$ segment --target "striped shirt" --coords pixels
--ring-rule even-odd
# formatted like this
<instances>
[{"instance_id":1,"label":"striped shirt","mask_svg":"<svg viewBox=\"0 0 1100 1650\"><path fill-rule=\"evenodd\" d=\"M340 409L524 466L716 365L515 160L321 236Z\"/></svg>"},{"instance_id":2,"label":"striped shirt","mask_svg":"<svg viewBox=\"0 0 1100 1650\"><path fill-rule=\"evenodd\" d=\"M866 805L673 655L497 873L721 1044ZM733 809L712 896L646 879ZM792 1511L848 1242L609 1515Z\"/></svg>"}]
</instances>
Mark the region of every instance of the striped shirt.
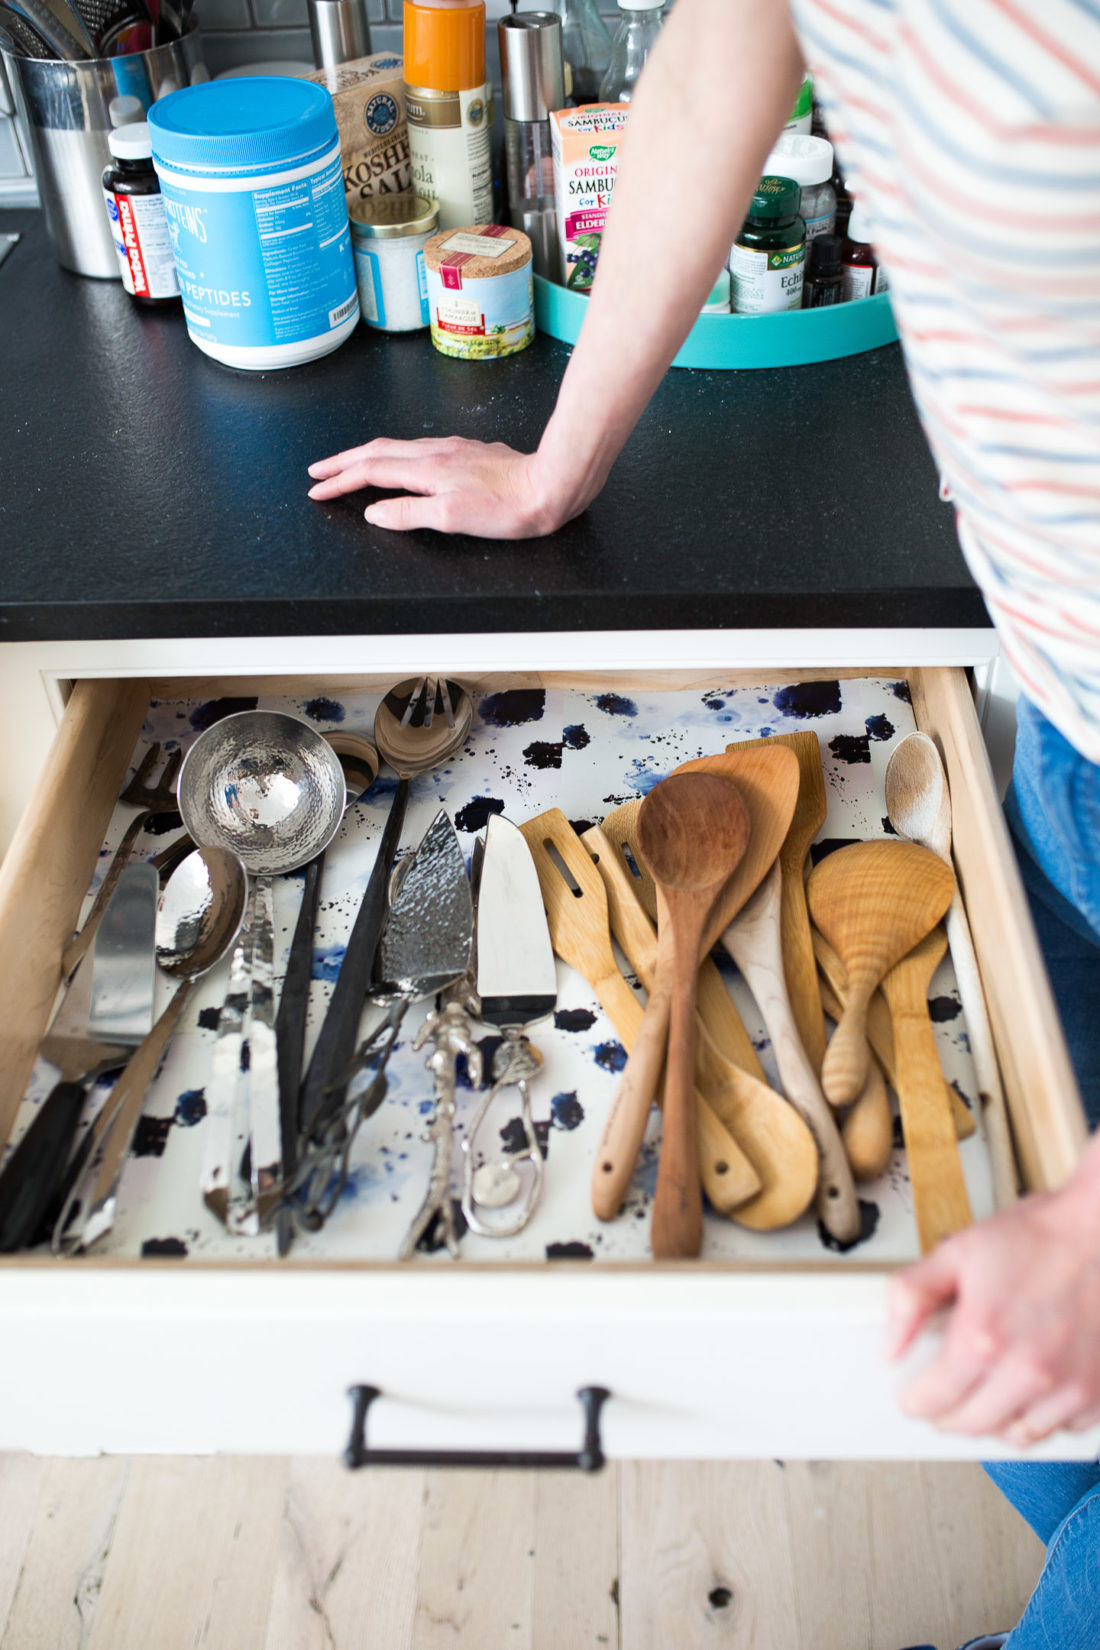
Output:
<instances>
[{"instance_id":1,"label":"striped shirt","mask_svg":"<svg viewBox=\"0 0 1100 1650\"><path fill-rule=\"evenodd\" d=\"M866 209L890 289L918 410L957 513L961 544L1023 689L1086 757L1100 762L1100 0L790 0L796 26L850 190Z\"/></svg>"}]
</instances>

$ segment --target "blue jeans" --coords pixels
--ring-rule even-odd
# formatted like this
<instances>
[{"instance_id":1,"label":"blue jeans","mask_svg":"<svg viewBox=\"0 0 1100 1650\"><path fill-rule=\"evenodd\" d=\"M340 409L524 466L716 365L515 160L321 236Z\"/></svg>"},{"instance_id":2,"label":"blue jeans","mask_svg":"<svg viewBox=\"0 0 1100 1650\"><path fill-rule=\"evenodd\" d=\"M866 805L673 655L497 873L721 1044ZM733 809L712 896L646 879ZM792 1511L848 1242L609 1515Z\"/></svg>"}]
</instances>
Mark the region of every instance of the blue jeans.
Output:
<instances>
[{"instance_id":1,"label":"blue jeans","mask_svg":"<svg viewBox=\"0 0 1100 1650\"><path fill-rule=\"evenodd\" d=\"M1006 813L1090 1124L1100 1126L1100 767L1085 761L1029 701L1019 704L1016 757ZM1095 1650L1100 1644L1100 1466L1095 1463L1002 1462L986 1464L986 1471L1048 1547L1043 1572L1021 1620L1008 1638L1006 1650Z\"/></svg>"}]
</instances>

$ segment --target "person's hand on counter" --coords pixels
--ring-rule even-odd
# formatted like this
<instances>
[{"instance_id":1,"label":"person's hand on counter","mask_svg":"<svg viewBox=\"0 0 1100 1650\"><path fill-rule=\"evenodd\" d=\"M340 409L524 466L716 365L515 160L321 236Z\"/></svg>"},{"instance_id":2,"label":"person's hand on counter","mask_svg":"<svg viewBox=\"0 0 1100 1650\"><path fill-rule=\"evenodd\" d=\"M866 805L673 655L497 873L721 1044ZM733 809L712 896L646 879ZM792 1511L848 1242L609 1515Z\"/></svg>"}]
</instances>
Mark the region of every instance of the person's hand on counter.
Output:
<instances>
[{"instance_id":1,"label":"person's hand on counter","mask_svg":"<svg viewBox=\"0 0 1100 1650\"><path fill-rule=\"evenodd\" d=\"M934 1314L949 1309L944 1345L933 1363L904 1389L900 1403L907 1414L933 1421L940 1429L969 1436L997 1435L1021 1449L1059 1429L1084 1430L1100 1423L1100 1136L1091 1145L1072 1179L1058 1191L1025 1197L991 1219L941 1242L928 1256L893 1279L890 1295L890 1357L900 1357Z\"/></svg>"},{"instance_id":2,"label":"person's hand on counter","mask_svg":"<svg viewBox=\"0 0 1100 1650\"><path fill-rule=\"evenodd\" d=\"M538 456L521 454L502 443L487 444L458 437L404 441L377 439L309 466L309 474L316 480L308 495L315 500L330 499L368 486L400 491L401 496L378 500L366 507L365 519L374 525L397 531L425 528L451 533L461 532L488 538L527 538L550 533L584 508L588 500L570 501L562 487L555 494L544 485L538 472Z\"/></svg>"},{"instance_id":3,"label":"person's hand on counter","mask_svg":"<svg viewBox=\"0 0 1100 1650\"><path fill-rule=\"evenodd\" d=\"M548 533L582 511L596 494L698 315L744 218L768 154L795 101L804 66L786 7L763 0L677 0L638 84L585 323L563 379L556 406L535 455L520 455L501 445L454 440L375 441L313 464L310 497L321 501L371 485L412 495L373 503L365 510L369 522L392 529L428 528L507 539ZM677 134L690 134L693 152L710 158L706 166L687 165Z\"/></svg>"}]
</instances>

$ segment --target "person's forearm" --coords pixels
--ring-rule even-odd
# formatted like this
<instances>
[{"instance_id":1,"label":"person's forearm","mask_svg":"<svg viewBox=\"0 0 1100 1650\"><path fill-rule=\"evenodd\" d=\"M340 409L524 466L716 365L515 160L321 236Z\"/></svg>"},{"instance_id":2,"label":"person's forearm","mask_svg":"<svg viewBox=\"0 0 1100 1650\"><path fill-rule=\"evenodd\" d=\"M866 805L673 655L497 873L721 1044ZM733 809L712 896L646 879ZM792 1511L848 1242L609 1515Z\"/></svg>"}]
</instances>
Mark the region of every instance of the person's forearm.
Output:
<instances>
[{"instance_id":1,"label":"person's forearm","mask_svg":"<svg viewBox=\"0 0 1100 1650\"><path fill-rule=\"evenodd\" d=\"M578 511L596 494L653 392L695 320L741 226L766 158L794 103L803 65L784 0L678 0L636 90L622 152L622 159L584 326L535 461L541 486L556 501L565 496Z\"/></svg>"}]
</instances>

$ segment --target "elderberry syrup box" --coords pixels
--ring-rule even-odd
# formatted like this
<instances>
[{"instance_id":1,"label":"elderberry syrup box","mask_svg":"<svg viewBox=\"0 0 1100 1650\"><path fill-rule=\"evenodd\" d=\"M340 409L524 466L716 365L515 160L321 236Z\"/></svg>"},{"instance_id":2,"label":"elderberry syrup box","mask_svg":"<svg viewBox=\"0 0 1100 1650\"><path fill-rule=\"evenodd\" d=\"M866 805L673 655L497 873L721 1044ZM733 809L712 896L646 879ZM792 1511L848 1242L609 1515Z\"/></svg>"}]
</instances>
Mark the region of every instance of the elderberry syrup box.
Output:
<instances>
[{"instance_id":1,"label":"elderberry syrup box","mask_svg":"<svg viewBox=\"0 0 1100 1650\"><path fill-rule=\"evenodd\" d=\"M403 58L392 54L379 53L313 72L306 78L325 87L332 94L340 140L345 189L349 206L363 197L408 191L412 182L405 104Z\"/></svg>"},{"instance_id":2,"label":"elderberry syrup box","mask_svg":"<svg viewBox=\"0 0 1100 1650\"><path fill-rule=\"evenodd\" d=\"M626 128L629 104L593 104L551 113L550 120L555 195L561 267L558 280L568 288L588 294L595 274L602 234L617 175L619 150Z\"/></svg>"}]
</instances>

